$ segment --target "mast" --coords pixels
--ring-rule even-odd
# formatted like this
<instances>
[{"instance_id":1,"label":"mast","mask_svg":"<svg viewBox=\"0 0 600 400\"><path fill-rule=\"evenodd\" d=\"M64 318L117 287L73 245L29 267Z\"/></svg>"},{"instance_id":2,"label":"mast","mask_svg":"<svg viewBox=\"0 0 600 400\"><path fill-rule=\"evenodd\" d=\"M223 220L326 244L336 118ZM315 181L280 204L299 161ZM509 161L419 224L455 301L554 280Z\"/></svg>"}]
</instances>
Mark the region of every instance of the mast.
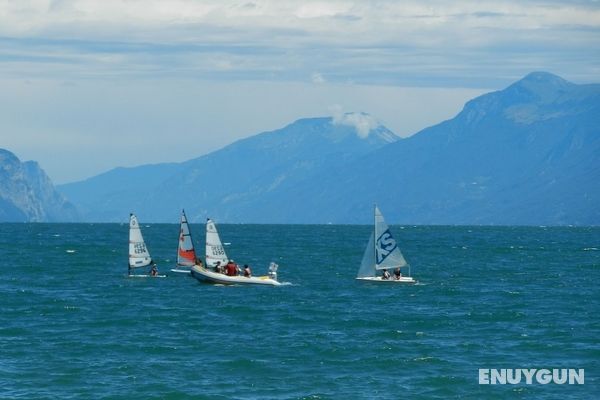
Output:
<instances>
[{"instance_id":1,"label":"mast","mask_svg":"<svg viewBox=\"0 0 600 400\"><path fill-rule=\"evenodd\" d=\"M377 264L378 266L376 253L377 251L376 247L377 245L376 241L378 237L377 232L377 217L376 219L377 211L377 206L378 205L374 204L373 223L374 228L373 231L373 251L375 264L373 269L377 270Z\"/></svg>"}]
</instances>

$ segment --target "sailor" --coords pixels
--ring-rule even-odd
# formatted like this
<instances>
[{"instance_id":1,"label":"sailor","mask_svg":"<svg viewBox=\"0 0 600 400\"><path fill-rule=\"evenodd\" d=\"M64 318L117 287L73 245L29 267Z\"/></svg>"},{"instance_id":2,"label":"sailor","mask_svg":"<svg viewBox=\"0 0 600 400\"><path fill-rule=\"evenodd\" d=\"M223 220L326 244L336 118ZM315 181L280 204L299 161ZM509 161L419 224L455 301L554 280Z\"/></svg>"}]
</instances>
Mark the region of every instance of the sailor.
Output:
<instances>
[{"instance_id":1,"label":"sailor","mask_svg":"<svg viewBox=\"0 0 600 400\"><path fill-rule=\"evenodd\" d=\"M277 273L278 265L276 264L277 263L271 262L269 266L268 274L269 278L274 279L272 280L277 280Z\"/></svg>"},{"instance_id":2,"label":"sailor","mask_svg":"<svg viewBox=\"0 0 600 400\"><path fill-rule=\"evenodd\" d=\"M390 275L388 271L386 270L388 269L383 269L383 271L382 280L386 280L390 279Z\"/></svg>"},{"instance_id":3,"label":"sailor","mask_svg":"<svg viewBox=\"0 0 600 400\"><path fill-rule=\"evenodd\" d=\"M157 276L158 274L158 270L156 264L153 264L151 270L151 276Z\"/></svg>"},{"instance_id":4,"label":"sailor","mask_svg":"<svg viewBox=\"0 0 600 400\"><path fill-rule=\"evenodd\" d=\"M229 276L235 276L239 274L239 267L235 264L233 260L229 260L228 264L225 266L226 270L226 274Z\"/></svg>"},{"instance_id":5,"label":"sailor","mask_svg":"<svg viewBox=\"0 0 600 400\"><path fill-rule=\"evenodd\" d=\"M244 275L244 277L249 277L247 278L251 277L251 271L250 267L246 264L244 266L244 271L243 269Z\"/></svg>"},{"instance_id":6,"label":"sailor","mask_svg":"<svg viewBox=\"0 0 600 400\"><path fill-rule=\"evenodd\" d=\"M399 267L397 267L394 272L395 280L400 280L401 276L401 272Z\"/></svg>"}]
</instances>

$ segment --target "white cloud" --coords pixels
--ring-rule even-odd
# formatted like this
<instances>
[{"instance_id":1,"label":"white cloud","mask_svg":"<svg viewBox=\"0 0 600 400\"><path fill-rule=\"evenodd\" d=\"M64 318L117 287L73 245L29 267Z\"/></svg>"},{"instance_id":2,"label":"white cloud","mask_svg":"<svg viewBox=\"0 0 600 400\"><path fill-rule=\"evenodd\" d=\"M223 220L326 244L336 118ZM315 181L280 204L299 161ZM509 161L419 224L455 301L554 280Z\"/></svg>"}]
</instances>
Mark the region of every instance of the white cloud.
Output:
<instances>
[{"instance_id":1,"label":"white cloud","mask_svg":"<svg viewBox=\"0 0 600 400\"><path fill-rule=\"evenodd\" d=\"M80 73L100 76L126 71L132 78L137 73L146 76L149 72L192 76L216 74L221 79L301 80L315 72L329 81L426 86L479 86L486 82L507 82L540 67L559 74L595 77L597 72L594 66L600 64L600 53L589 50L597 47L600 28L600 6L595 2L530 1L526 2L501 0L476 2L468 1L381 1L337 0L322 1L258 0L245 2L236 0L174 0L166 2L161 0L26 0L16 1L0 0L0 49L0 73L19 73L23 68L9 69L13 65L2 61L17 56L1 41L20 40L18 54L30 64L43 65L44 61L35 58L40 51L51 51L54 57L67 58L63 63L54 63L56 68L63 66L72 76L74 63L78 63ZM91 57L83 63L68 57L98 54L119 56L113 71ZM226 61L206 63L206 59Z\"/></svg>"},{"instance_id":2,"label":"white cloud","mask_svg":"<svg viewBox=\"0 0 600 400\"><path fill-rule=\"evenodd\" d=\"M362 138L367 138L372 130L380 126L381 125L375 118L368 114L360 112L341 113L341 106L332 106L333 116L333 123L336 125L344 125L354 127L358 136Z\"/></svg>"},{"instance_id":3,"label":"white cloud","mask_svg":"<svg viewBox=\"0 0 600 400\"><path fill-rule=\"evenodd\" d=\"M311 74L311 81L316 84L321 84L326 82L326 81L322 74L318 73L319 72L315 72Z\"/></svg>"}]
</instances>

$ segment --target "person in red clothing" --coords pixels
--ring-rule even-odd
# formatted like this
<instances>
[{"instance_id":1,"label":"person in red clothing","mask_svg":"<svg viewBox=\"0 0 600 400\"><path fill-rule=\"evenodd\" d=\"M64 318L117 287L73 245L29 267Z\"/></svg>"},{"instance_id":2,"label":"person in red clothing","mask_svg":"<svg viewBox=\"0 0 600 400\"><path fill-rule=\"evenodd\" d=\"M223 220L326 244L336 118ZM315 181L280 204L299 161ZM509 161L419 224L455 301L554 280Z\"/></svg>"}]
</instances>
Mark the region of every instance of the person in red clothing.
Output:
<instances>
[{"instance_id":1,"label":"person in red clothing","mask_svg":"<svg viewBox=\"0 0 600 400\"><path fill-rule=\"evenodd\" d=\"M239 267L232 261L234 260L229 260L225 268L226 270L226 274L229 276L235 276L239 274Z\"/></svg>"}]
</instances>

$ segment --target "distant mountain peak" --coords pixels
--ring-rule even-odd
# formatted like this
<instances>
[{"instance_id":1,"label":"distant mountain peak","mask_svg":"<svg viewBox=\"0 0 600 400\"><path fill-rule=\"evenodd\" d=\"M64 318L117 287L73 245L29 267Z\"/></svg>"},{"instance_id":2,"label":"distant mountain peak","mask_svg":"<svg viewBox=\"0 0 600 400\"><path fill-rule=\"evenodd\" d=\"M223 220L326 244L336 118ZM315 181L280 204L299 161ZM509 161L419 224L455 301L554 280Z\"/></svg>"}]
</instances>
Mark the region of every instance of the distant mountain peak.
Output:
<instances>
[{"instance_id":1,"label":"distant mountain peak","mask_svg":"<svg viewBox=\"0 0 600 400\"><path fill-rule=\"evenodd\" d=\"M350 112L346 113L335 113L330 117L322 117L302 118L295 121L281 129L264 133L268 135L272 134L297 137L320 136L333 143L338 143L344 140L350 140L358 138L360 142L367 142L372 144L385 145L401 139L382 124L375 118L369 114L364 112ZM241 141L249 140L248 138Z\"/></svg>"},{"instance_id":2,"label":"distant mountain peak","mask_svg":"<svg viewBox=\"0 0 600 400\"><path fill-rule=\"evenodd\" d=\"M543 100L553 100L557 95L571 88L575 85L560 77L551 73L538 71L530 73L520 80L509 86L504 92L508 94L513 93L529 94L529 96Z\"/></svg>"},{"instance_id":3,"label":"distant mountain peak","mask_svg":"<svg viewBox=\"0 0 600 400\"><path fill-rule=\"evenodd\" d=\"M365 139L372 135L375 135L387 143L391 143L396 141L400 138L383 126L376 118L365 112L349 112L347 113L336 113L332 118L331 123L334 125L348 126L354 129L358 137Z\"/></svg>"},{"instance_id":4,"label":"distant mountain peak","mask_svg":"<svg viewBox=\"0 0 600 400\"><path fill-rule=\"evenodd\" d=\"M371 131L381 126L381 125L375 118L368 114L363 112L348 112L350 113L338 114L334 115L331 122L335 125L344 125L354 127L358 136L362 138L368 137Z\"/></svg>"},{"instance_id":5,"label":"distant mountain peak","mask_svg":"<svg viewBox=\"0 0 600 400\"><path fill-rule=\"evenodd\" d=\"M559 76L548 72L542 71L535 71L528 74L523 78L514 84L525 83L533 83L558 86L570 85L572 84Z\"/></svg>"},{"instance_id":6,"label":"distant mountain peak","mask_svg":"<svg viewBox=\"0 0 600 400\"><path fill-rule=\"evenodd\" d=\"M75 207L56 191L50 179L41 168L37 162L33 161L21 162L18 157L8 150L0 149L0 221L16 222L33 221L37 222L50 221L73 221L77 219Z\"/></svg>"},{"instance_id":7,"label":"distant mountain peak","mask_svg":"<svg viewBox=\"0 0 600 400\"><path fill-rule=\"evenodd\" d=\"M485 94L467 102L461 115L473 124L485 117L496 115L502 115L514 121L527 124L558 116L555 107L565 112L565 107L561 104L576 92L579 86L551 73L538 71L529 74L502 90Z\"/></svg>"},{"instance_id":8,"label":"distant mountain peak","mask_svg":"<svg viewBox=\"0 0 600 400\"><path fill-rule=\"evenodd\" d=\"M5 149L0 148L0 165L6 166L9 165L15 164L20 162L20 161L16 156L15 154Z\"/></svg>"}]
</instances>

